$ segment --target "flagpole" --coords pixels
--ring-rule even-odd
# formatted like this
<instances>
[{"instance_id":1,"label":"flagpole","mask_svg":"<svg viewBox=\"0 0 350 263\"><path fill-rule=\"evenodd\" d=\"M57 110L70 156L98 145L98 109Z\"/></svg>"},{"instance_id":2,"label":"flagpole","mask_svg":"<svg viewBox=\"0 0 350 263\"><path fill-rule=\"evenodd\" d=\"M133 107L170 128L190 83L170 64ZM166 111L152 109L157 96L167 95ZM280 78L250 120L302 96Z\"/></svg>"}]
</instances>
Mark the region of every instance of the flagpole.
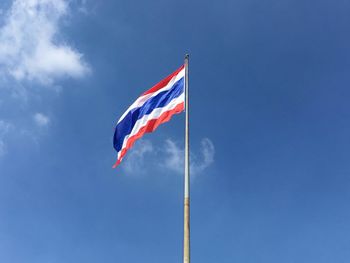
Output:
<instances>
[{"instance_id":1,"label":"flagpole","mask_svg":"<svg viewBox=\"0 0 350 263\"><path fill-rule=\"evenodd\" d=\"M190 263L190 184L189 179L190 175L189 154L189 101L188 78L188 72L189 56L190 55L186 54L185 59L185 160L184 183L184 239L183 246L184 244L183 251L183 263Z\"/></svg>"}]
</instances>

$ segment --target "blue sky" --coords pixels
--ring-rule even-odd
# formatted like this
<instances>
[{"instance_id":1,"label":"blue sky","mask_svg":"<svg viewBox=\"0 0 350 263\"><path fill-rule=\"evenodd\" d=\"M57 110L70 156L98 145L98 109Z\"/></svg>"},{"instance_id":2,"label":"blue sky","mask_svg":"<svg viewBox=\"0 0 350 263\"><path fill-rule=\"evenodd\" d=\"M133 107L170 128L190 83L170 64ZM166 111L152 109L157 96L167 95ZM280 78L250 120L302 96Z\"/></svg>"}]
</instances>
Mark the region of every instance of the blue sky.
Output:
<instances>
[{"instance_id":1,"label":"blue sky","mask_svg":"<svg viewBox=\"0 0 350 263\"><path fill-rule=\"evenodd\" d=\"M349 1L238 0L234 1L160 1L22 0L12 1L4 0L0 5L0 261L13 263L128 262L182 262L182 204L183 192L182 163L184 116L180 115L137 143L117 169L111 168L116 158L112 145L113 127L118 118L136 97L182 64L185 53L190 53L191 131L192 176L191 187L191 245L193 262L292 263L344 263L350 261L350 160L350 118L349 99L350 69Z\"/></svg>"}]
</instances>

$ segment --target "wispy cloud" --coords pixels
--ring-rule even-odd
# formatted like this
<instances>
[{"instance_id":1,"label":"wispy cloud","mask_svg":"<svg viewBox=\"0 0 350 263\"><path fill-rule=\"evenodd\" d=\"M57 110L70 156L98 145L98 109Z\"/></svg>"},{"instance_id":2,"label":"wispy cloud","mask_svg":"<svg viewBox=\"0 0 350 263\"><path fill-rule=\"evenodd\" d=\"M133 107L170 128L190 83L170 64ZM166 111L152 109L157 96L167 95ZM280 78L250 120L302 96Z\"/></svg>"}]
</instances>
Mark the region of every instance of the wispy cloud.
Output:
<instances>
[{"instance_id":1,"label":"wispy cloud","mask_svg":"<svg viewBox=\"0 0 350 263\"><path fill-rule=\"evenodd\" d=\"M177 174L183 174L184 170L184 148L179 146L176 142L168 138L161 146L155 146L148 140L141 140L135 144L134 148L131 149L123 162L123 166L126 172L133 174L139 173L143 173L149 169L148 167L154 167L160 169L165 169ZM201 173L214 162L215 149L214 145L210 139L205 138L201 140L201 145L199 150L199 154L192 152L190 155L191 159L190 166L191 174L195 176Z\"/></svg>"},{"instance_id":2,"label":"wispy cloud","mask_svg":"<svg viewBox=\"0 0 350 263\"><path fill-rule=\"evenodd\" d=\"M2 157L5 153L5 145L3 141L1 139L0 142L0 157Z\"/></svg>"},{"instance_id":3,"label":"wispy cloud","mask_svg":"<svg viewBox=\"0 0 350 263\"><path fill-rule=\"evenodd\" d=\"M34 114L33 118L36 124L41 127L44 127L48 125L50 121L49 117L42 113L38 113Z\"/></svg>"},{"instance_id":4,"label":"wispy cloud","mask_svg":"<svg viewBox=\"0 0 350 263\"><path fill-rule=\"evenodd\" d=\"M179 147L173 140L169 139L168 138L165 142L164 146L165 156L166 157L162 165L171 170L177 173L183 173L184 169L184 149Z\"/></svg>"},{"instance_id":5,"label":"wispy cloud","mask_svg":"<svg viewBox=\"0 0 350 263\"><path fill-rule=\"evenodd\" d=\"M89 12L87 8L87 0L81 0L78 8L78 11L86 15L90 13Z\"/></svg>"},{"instance_id":6,"label":"wispy cloud","mask_svg":"<svg viewBox=\"0 0 350 263\"><path fill-rule=\"evenodd\" d=\"M125 160L124 168L127 173L132 174L141 174L145 171L144 168L146 163L146 159L147 155L149 155L154 152L154 148L152 143L148 140L142 139L144 140L139 140L135 145L132 151L130 151L127 157Z\"/></svg>"},{"instance_id":7,"label":"wispy cloud","mask_svg":"<svg viewBox=\"0 0 350 263\"><path fill-rule=\"evenodd\" d=\"M46 114L36 111L31 99L37 100L40 95L40 90L35 87L49 86L56 91L60 89L59 79L68 77L73 78L81 78L89 72L90 68L83 58L83 54L65 40L62 31L62 26L72 12L70 8L74 6L73 1L69 0L12 0L8 9L1 11L0 24L0 109L7 121L0 121L0 155L4 155L8 150L9 142L13 136L29 136L35 143L43 133L37 131L45 127L49 127L51 120ZM8 132L11 127L17 127L10 133ZM86 1L81 3L86 9Z\"/></svg>"},{"instance_id":8,"label":"wispy cloud","mask_svg":"<svg viewBox=\"0 0 350 263\"><path fill-rule=\"evenodd\" d=\"M201 157L196 157L195 155L191 165L191 172L194 174L198 174L202 172L211 165L214 161L215 152L215 148L213 142L208 138L204 138L201 142L200 153Z\"/></svg>"},{"instance_id":9,"label":"wispy cloud","mask_svg":"<svg viewBox=\"0 0 350 263\"><path fill-rule=\"evenodd\" d=\"M9 76L19 81L24 80L37 81L43 84L52 84L56 78L65 76L74 77L81 77L89 71L89 68L83 59L83 55L63 41L57 41L60 37L60 22L64 16L68 14L68 5L66 1L62 0L14 0L11 7L5 14L4 24L0 29L0 71L2 75Z\"/></svg>"},{"instance_id":10,"label":"wispy cloud","mask_svg":"<svg viewBox=\"0 0 350 263\"><path fill-rule=\"evenodd\" d=\"M196 175L202 172L214 162L215 148L213 142L209 138L205 138L201 140L201 146L199 151L199 155L193 152L190 153L190 171L192 175ZM175 142L170 139L167 139L165 145L166 157L164 161L164 166L169 169L177 173L182 174L184 170L184 148L178 146Z\"/></svg>"},{"instance_id":11,"label":"wispy cloud","mask_svg":"<svg viewBox=\"0 0 350 263\"><path fill-rule=\"evenodd\" d=\"M12 124L3 120L0 120L0 157L1 157L6 153L6 149L5 138L12 127Z\"/></svg>"}]
</instances>

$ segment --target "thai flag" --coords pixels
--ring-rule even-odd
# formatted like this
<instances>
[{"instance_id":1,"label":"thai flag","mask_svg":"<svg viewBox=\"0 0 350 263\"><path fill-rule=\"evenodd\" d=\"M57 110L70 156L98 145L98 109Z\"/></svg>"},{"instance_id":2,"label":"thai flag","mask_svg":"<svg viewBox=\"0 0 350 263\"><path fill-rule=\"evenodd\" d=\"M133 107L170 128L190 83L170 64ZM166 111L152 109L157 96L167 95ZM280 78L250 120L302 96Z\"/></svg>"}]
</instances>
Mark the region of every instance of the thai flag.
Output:
<instances>
[{"instance_id":1,"label":"thai flag","mask_svg":"<svg viewBox=\"0 0 350 263\"><path fill-rule=\"evenodd\" d=\"M181 67L161 81L145 92L131 105L121 117L117 123L115 130L113 143L117 153L117 160L113 167L114 168L119 165L126 153L133 145L136 140L140 138L146 133L152 132L161 124L170 120L173 115L182 112L184 109L185 94L184 90L185 74L185 68L183 64Z\"/></svg>"}]
</instances>

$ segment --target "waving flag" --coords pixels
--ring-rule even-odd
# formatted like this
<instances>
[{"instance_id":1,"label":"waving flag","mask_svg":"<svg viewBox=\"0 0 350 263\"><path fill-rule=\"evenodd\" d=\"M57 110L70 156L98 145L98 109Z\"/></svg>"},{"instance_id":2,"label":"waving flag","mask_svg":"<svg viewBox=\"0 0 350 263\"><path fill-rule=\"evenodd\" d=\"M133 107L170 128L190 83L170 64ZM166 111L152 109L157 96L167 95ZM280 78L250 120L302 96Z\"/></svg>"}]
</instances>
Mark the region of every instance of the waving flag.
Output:
<instances>
[{"instance_id":1,"label":"waving flag","mask_svg":"<svg viewBox=\"0 0 350 263\"><path fill-rule=\"evenodd\" d=\"M183 64L181 67L147 91L142 94L127 110L121 117L117 123L115 130L113 143L114 147L117 152L117 160L113 167L114 168L119 165L126 153L133 145L136 140L140 138L146 133L152 132L161 124L170 120L173 115L182 112L184 109L185 95L184 89L185 75L185 68Z\"/></svg>"}]
</instances>

